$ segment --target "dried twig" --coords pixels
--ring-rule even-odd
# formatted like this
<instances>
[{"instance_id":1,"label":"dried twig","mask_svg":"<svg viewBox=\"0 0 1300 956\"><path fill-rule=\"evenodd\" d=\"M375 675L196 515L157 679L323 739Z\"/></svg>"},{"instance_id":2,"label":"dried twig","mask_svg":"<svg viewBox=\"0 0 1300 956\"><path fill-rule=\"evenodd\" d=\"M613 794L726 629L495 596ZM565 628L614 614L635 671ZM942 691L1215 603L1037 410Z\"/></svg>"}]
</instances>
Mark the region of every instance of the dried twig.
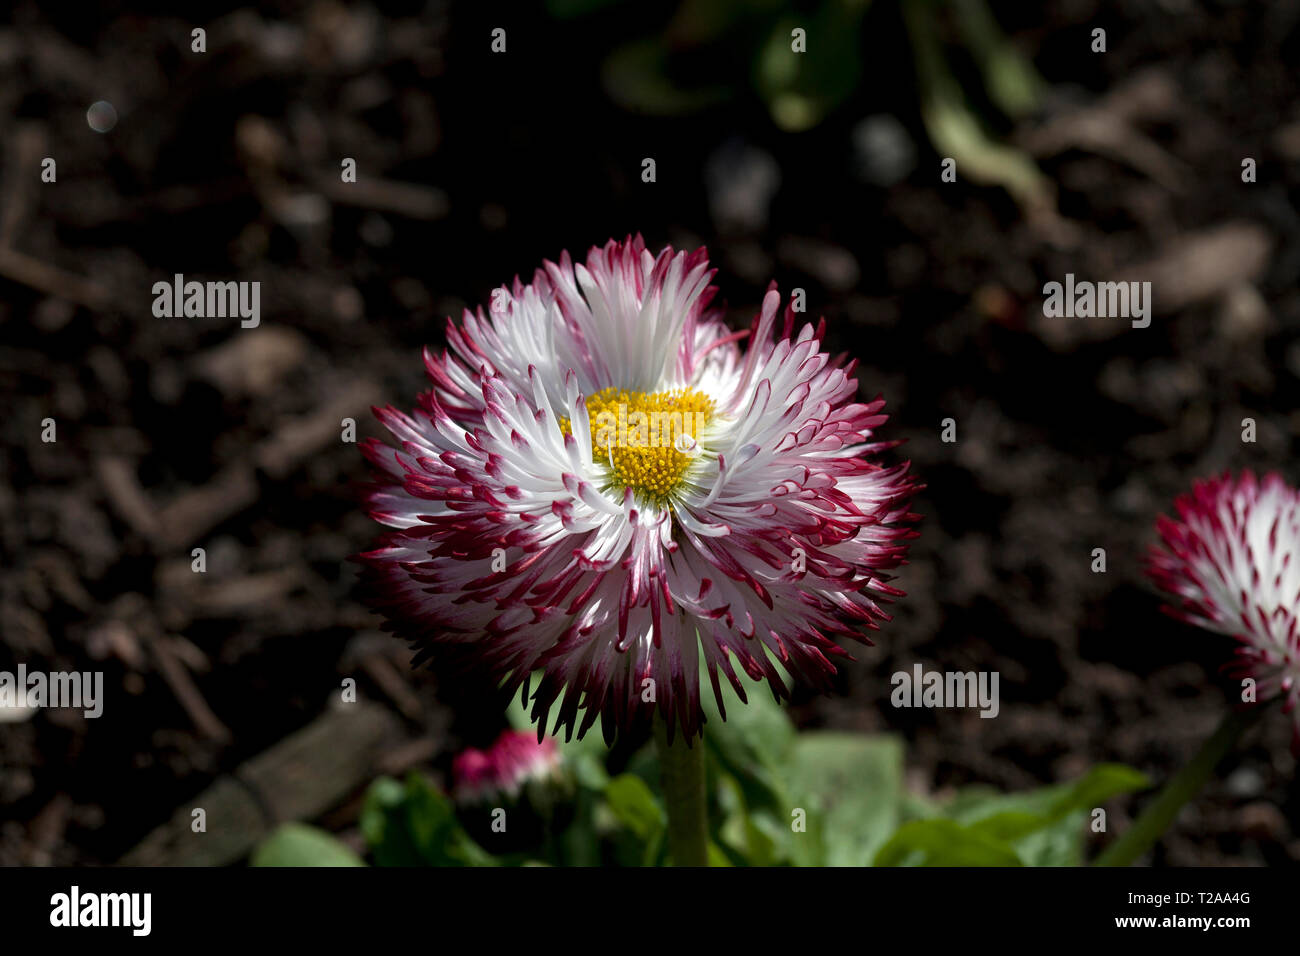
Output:
<instances>
[{"instance_id":1,"label":"dried twig","mask_svg":"<svg viewBox=\"0 0 1300 956\"><path fill-rule=\"evenodd\" d=\"M224 744L233 740L230 732L210 708L167 638L149 643L157 668L195 726L203 735L216 742Z\"/></svg>"},{"instance_id":2,"label":"dried twig","mask_svg":"<svg viewBox=\"0 0 1300 956\"><path fill-rule=\"evenodd\" d=\"M397 707L406 718L415 721L421 719L423 712L422 704L401 674L387 658L378 653L370 653L362 656L360 663L363 669Z\"/></svg>"},{"instance_id":3,"label":"dried twig","mask_svg":"<svg viewBox=\"0 0 1300 956\"><path fill-rule=\"evenodd\" d=\"M94 281L86 279L28 255L9 248L0 248L0 276L30 287L51 296L61 297L95 311L106 306L111 298L107 288Z\"/></svg>"},{"instance_id":4,"label":"dried twig","mask_svg":"<svg viewBox=\"0 0 1300 956\"><path fill-rule=\"evenodd\" d=\"M118 456L102 456L95 461L96 471L114 512L135 531L147 538L153 538L158 532L158 515L156 507L139 484L135 469L129 461Z\"/></svg>"}]
</instances>

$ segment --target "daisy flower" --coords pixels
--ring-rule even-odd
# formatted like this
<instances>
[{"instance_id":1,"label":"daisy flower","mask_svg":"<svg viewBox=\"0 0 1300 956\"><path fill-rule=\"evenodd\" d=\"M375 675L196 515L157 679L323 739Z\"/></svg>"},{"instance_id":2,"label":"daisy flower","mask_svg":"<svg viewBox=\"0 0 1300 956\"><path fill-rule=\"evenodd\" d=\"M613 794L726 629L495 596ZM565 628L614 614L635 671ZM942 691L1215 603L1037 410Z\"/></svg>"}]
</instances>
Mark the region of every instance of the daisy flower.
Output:
<instances>
[{"instance_id":1,"label":"daisy flower","mask_svg":"<svg viewBox=\"0 0 1300 956\"><path fill-rule=\"evenodd\" d=\"M1285 712L1296 712L1296 741L1300 744L1300 621L1300 493L1274 472L1259 479L1248 470L1235 479L1230 474L1194 483L1191 493L1176 498L1177 520L1161 515L1156 523L1163 545L1150 548L1146 571L1158 587L1178 602L1165 609L1179 619L1231 637L1240 642L1233 676L1254 678L1259 700L1282 698Z\"/></svg>"},{"instance_id":2,"label":"daisy flower","mask_svg":"<svg viewBox=\"0 0 1300 956\"><path fill-rule=\"evenodd\" d=\"M486 802L503 796L514 800L528 781L549 779L555 776L562 764L558 748L553 738L538 738L527 731L505 730L487 751L469 747L452 759L453 791L456 801L464 803Z\"/></svg>"},{"instance_id":3,"label":"daisy flower","mask_svg":"<svg viewBox=\"0 0 1300 956\"><path fill-rule=\"evenodd\" d=\"M651 254L639 236L591 249L584 264L546 261L531 280L495 290L489 311L465 312L459 325L448 321L445 351L424 355L432 386L413 411L374 409L401 447L371 441L363 448L378 477L367 490L369 513L390 529L375 550L360 556L368 599L426 654L452 648L529 701L541 734L554 707L557 726L582 735L600 717L605 740L661 710L670 734L678 723L688 738L700 733L702 672L720 705L723 678L746 698L737 670L768 681L778 699L790 693L786 679L827 690L843 638L868 642L862 632L890 619L879 604L903 593L888 583L915 533L909 503L916 489L905 464L883 466L874 457L895 443L872 441L884 401L857 402L854 364L822 350L823 323L798 327L773 285L748 331L732 332L710 306L715 293L705 250Z\"/></svg>"}]
</instances>

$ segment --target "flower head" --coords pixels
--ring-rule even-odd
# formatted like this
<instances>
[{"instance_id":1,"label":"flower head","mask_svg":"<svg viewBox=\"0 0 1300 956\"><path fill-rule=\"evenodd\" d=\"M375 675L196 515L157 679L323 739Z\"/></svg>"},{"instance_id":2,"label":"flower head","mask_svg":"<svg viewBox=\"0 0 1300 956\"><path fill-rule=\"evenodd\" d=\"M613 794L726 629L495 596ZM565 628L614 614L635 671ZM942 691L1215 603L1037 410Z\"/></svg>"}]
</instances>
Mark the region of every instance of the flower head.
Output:
<instances>
[{"instance_id":1,"label":"flower head","mask_svg":"<svg viewBox=\"0 0 1300 956\"><path fill-rule=\"evenodd\" d=\"M527 731L505 730L487 751L469 748L453 758L453 794L458 802L477 803L501 797L516 798L526 782L551 778L559 769L561 758L554 739L548 737L541 740Z\"/></svg>"},{"instance_id":2,"label":"flower head","mask_svg":"<svg viewBox=\"0 0 1300 956\"><path fill-rule=\"evenodd\" d=\"M1300 701L1300 492L1288 486L1276 472L1259 479L1248 470L1235 479L1230 474L1194 483L1191 493L1176 498L1177 520L1161 515L1156 524L1164 545L1151 547L1146 570L1156 585L1179 602L1166 610L1183 620L1240 641L1234 674L1255 679L1259 700L1281 697L1288 712ZM1300 738L1300 710L1296 710L1298 742Z\"/></svg>"},{"instance_id":3,"label":"flower head","mask_svg":"<svg viewBox=\"0 0 1300 956\"><path fill-rule=\"evenodd\" d=\"M585 264L544 262L531 281L495 290L490 311L465 312L460 325L448 321L446 351L424 357L433 385L413 412L375 409L401 449L372 441L364 448L379 477L367 492L371 515L391 528L377 549L361 556L370 600L390 617L390 626L425 648L458 646L510 688L528 695L530 674L542 672L531 698L539 730L558 704L557 724L584 733L600 715L605 738L658 709L692 736L701 726L701 669L707 674L721 706L720 674L745 698L735 665L782 696L790 693L776 665L797 681L826 690L835 671L831 657L847 654L833 638L866 640L859 630L890 619L879 604L902 592L887 583L915 533L908 505L916 489L904 464L884 467L873 456L893 443L872 442L884 401L857 402L854 365L821 349L824 324L796 327L792 307L778 320L780 297L772 286L749 330L733 333L709 306L714 294L705 251L649 253L639 237L591 249Z\"/></svg>"}]
</instances>

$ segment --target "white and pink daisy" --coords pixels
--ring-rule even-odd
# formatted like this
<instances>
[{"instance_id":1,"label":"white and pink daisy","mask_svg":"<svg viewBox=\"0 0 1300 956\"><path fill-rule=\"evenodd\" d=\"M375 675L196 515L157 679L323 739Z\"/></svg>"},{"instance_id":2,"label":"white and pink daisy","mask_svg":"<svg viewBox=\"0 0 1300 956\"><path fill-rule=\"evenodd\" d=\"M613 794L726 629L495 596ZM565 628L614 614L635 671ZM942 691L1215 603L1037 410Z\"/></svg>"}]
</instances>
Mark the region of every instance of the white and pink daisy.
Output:
<instances>
[{"instance_id":1,"label":"white and pink daisy","mask_svg":"<svg viewBox=\"0 0 1300 956\"><path fill-rule=\"evenodd\" d=\"M556 725L583 734L600 715L605 737L660 710L671 728L679 721L688 738L701 730L701 665L721 706L719 672L745 697L734 666L768 681L778 699L790 692L780 672L817 689L829 688L841 637L870 643L860 631L890 619L879 604L903 592L887 584L915 534L909 503L916 489L905 464L882 466L874 455L894 443L871 441L884 401L858 402L854 364L822 350L823 323L798 327L788 306L779 325L780 295L770 288L749 331L731 332L714 309L706 251L649 253L640 237L591 249L585 264L544 262L531 281L495 290L490 311L465 312L461 324L447 323L448 350L424 358L433 386L414 411L374 410L402 447L371 441L364 449L379 475L367 496L371 515L390 528L379 548L361 556L369 598L391 618L389 626L424 648L457 648L528 699L530 674L542 673L531 699L539 732L558 703Z\"/></svg>"},{"instance_id":2,"label":"white and pink daisy","mask_svg":"<svg viewBox=\"0 0 1300 956\"><path fill-rule=\"evenodd\" d=\"M540 739L527 731L505 730L486 751L470 747L452 759L453 795L460 803L479 803L504 797L515 799L525 784L531 781L543 781L557 776L561 763L561 757L554 739L547 737Z\"/></svg>"},{"instance_id":3,"label":"white and pink daisy","mask_svg":"<svg viewBox=\"0 0 1300 956\"><path fill-rule=\"evenodd\" d=\"M1231 475L1195 482L1191 492L1175 499L1178 520L1161 515L1156 524L1164 545L1151 547L1146 570L1156 584L1179 603L1165 609L1184 621L1233 637L1240 642L1233 674L1255 680L1258 701L1281 698L1285 712L1295 712L1296 740L1300 743L1300 602L1300 492L1288 486L1276 472L1259 479L1248 470L1235 479Z\"/></svg>"}]
</instances>

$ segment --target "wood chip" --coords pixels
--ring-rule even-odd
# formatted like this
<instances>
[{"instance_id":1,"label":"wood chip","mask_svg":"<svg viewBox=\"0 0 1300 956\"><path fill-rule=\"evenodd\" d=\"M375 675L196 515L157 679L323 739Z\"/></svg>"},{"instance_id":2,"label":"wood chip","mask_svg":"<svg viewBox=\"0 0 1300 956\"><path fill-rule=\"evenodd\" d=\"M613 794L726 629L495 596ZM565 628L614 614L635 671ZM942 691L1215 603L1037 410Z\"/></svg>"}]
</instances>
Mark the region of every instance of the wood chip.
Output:
<instances>
[{"instance_id":1,"label":"wood chip","mask_svg":"<svg viewBox=\"0 0 1300 956\"><path fill-rule=\"evenodd\" d=\"M357 382L345 388L325 405L314 412L291 420L258 446L255 456L256 463L271 477L279 479L285 477L322 449L341 440L342 418L349 417L359 421L378 398L378 390L371 382Z\"/></svg>"},{"instance_id":2,"label":"wood chip","mask_svg":"<svg viewBox=\"0 0 1300 956\"><path fill-rule=\"evenodd\" d=\"M134 465L126 459L118 456L103 456L95 460L96 473L116 515L139 534L151 540L158 532L158 513L155 505L139 484Z\"/></svg>"},{"instance_id":3,"label":"wood chip","mask_svg":"<svg viewBox=\"0 0 1300 956\"><path fill-rule=\"evenodd\" d=\"M66 271L14 249L0 247L0 276L30 287L51 296L62 298L93 310L98 310L107 306L110 300L108 289L98 283Z\"/></svg>"},{"instance_id":4,"label":"wood chip","mask_svg":"<svg viewBox=\"0 0 1300 956\"><path fill-rule=\"evenodd\" d=\"M232 740L232 734L211 709L168 639L151 642L150 647L158 670L198 731L215 743L226 744Z\"/></svg>"},{"instance_id":5,"label":"wood chip","mask_svg":"<svg viewBox=\"0 0 1300 956\"><path fill-rule=\"evenodd\" d=\"M1174 240L1153 260L1131 267L1113 278L1120 281L1151 281L1153 306L1156 313L1167 314L1213 299L1239 285L1259 278L1267 267L1273 244L1270 234L1262 227L1252 222L1235 221L1187 235Z\"/></svg>"},{"instance_id":6,"label":"wood chip","mask_svg":"<svg viewBox=\"0 0 1300 956\"><path fill-rule=\"evenodd\" d=\"M216 616L239 616L267 609L272 603L284 598L303 584L301 568L297 565L266 572L241 576L201 588L195 595L194 604L198 613Z\"/></svg>"},{"instance_id":7,"label":"wood chip","mask_svg":"<svg viewBox=\"0 0 1300 956\"><path fill-rule=\"evenodd\" d=\"M162 508L158 516L158 531L154 538L155 548L161 551L169 551L186 547L229 518L249 507L258 499L258 485L252 468L247 462L235 462L220 471L214 479L204 486L183 493Z\"/></svg>"},{"instance_id":8,"label":"wood chip","mask_svg":"<svg viewBox=\"0 0 1300 956\"><path fill-rule=\"evenodd\" d=\"M363 656L360 662L363 669L397 707L405 717L416 722L423 717L423 707L417 695L413 692L406 679L388 659L381 654L371 653Z\"/></svg>"},{"instance_id":9,"label":"wood chip","mask_svg":"<svg viewBox=\"0 0 1300 956\"><path fill-rule=\"evenodd\" d=\"M195 357L193 365L196 376L209 382L230 398L259 397L269 392L289 373L299 366L306 354L308 346L306 337L291 329L270 325L248 330L242 329L232 334L228 341Z\"/></svg>"},{"instance_id":10,"label":"wood chip","mask_svg":"<svg viewBox=\"0 0 1300 956\"><path fill-rule=\"evenodd\" d=\"M158 827L120 860L123 865L140 866L160 865L223 866L240 860L280 822L314 819L367 783L379 772L380 755L391 753L403 736L398 719L378 704L362 701L330 711L212 784L200 794L176 808L169 821ZM194 808L204 808L208 832L195 833L192 829Z\"/></svg>"},{"instance_id":11,"label":"wood chip","mask_svg":"<svg viewBox=\"0 0 1300 956\"><path fill-rule=\"evenodd\" d=\"M333 202L419 220L432 221L444 218L450 211L450 204L446 193L438 188L377 178L359 173L356 182L343 182L337 172L315 177L311 184Z\"/></svg>"}]
</instances>

